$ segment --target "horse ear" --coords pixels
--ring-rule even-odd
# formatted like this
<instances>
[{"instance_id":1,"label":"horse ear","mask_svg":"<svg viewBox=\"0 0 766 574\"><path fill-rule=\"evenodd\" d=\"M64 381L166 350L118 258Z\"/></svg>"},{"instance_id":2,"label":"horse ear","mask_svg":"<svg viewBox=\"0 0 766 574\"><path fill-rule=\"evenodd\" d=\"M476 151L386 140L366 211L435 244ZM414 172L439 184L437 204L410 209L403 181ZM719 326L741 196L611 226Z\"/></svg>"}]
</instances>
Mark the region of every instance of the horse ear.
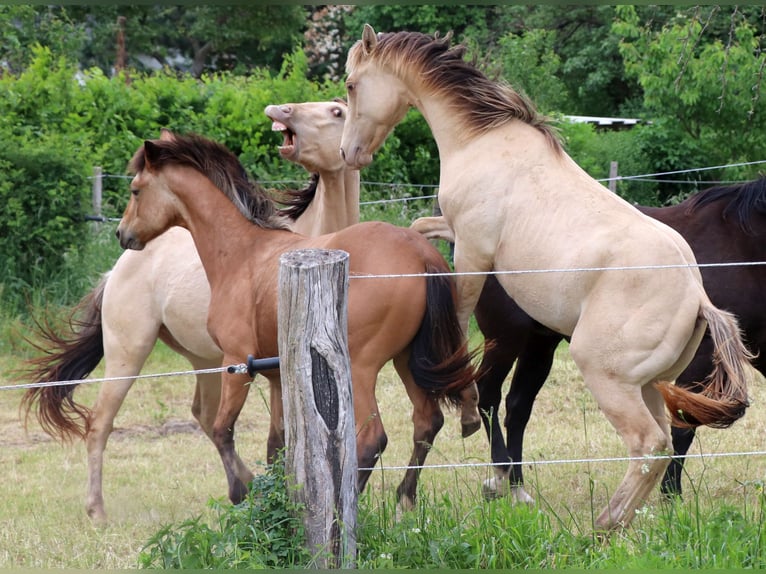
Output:
<instances>
[{"instance_id":1,"label":"horse ear","mask_svg":"<svg viewBox=\"0 0 766 574\"><path fill-rule=\"evenodd\" d=\"M365 55L369 55L374 48L377 44L378 40L377 36L372 26L366 23L363 28L362 43L363 50Z\"/></svg>"},{"instance_id":2,"label":"horse ear","mask_svg":"<svg viewBox=\"0 0 766 574\"><path fill-rule=\"evenodd\" d=\"M159 139L163 141L173 141L175 140L175 136L173 132L169 129L167 128L162 128L161 130L160 137Z\"/></svg>"},{"instance_id":3,"label":"horse ear","mask_svg":"<svg viewBox=\"0 0 766 574\"><path fill-rule=\"evenodd\" d=\"M145 140L144 145L144 152L145 168L151 170L152 166L152 163L156 162L159 158L160 150L159 146L150 140Z\"/></svg>"}]
</instances>

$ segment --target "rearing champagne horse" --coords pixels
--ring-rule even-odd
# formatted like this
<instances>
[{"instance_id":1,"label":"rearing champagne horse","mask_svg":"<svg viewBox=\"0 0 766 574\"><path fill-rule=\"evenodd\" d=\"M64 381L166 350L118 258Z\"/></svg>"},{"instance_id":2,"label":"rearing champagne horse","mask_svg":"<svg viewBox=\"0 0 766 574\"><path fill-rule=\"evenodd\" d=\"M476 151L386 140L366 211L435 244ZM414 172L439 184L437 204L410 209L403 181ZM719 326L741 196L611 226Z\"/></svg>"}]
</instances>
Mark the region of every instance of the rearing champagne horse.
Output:
<instances>
[{"instance_id":1,"label":"rearing champagne horse","mask_svg":"<svg viewBox=\"0 0 766 574\"><path fill-rule=\"evenodd\" d=\"M349 282L348 327L359 467L359 483L361 491L387 441L375 396L376 375L388 360L392 360L413 404L414 441L411 465L421 466L444 420L439 403L448 399L458 403L460 391L475 382L475 373L457 321L452 281L442 275L449 267L436 249L417 232L378 222L361 223L330 234L310 238L288 230L269 199L258 186L249 182L238 159L221 145L198 136L181 137L163 131L163 139L145 142L132 159L131 197L117 232L122 247L139 250L174 224L190 231L211 288L207 330L223 353L223 364L240 363L249 353L257 357L277 356L277 281L279 256L286 251L305 248L342 249L350 254L350 274L415 275L394 279L362 279ZM230 500L240 502L253 475L234 449L234 425L247 396L250 376L223 372L221 400L211 433L227 474ZM268 443L271 457L283 443L281 383L278 369L262 373L271 383L271 420ZM398 490L400 506L408 509L414 501L419 468L409 468Z\"/></svg>"},{"instance_id":2,"label":"rearing champagne horse","mask_svg":"<svg viewBox=\"0 0 766 574\"><path fill-rule=\"evenodd\" d=\"M746 390L749 353L742 344L735 317L714 307L705 293L692 251L678 233L643 214L595 181L567 155L553 133L531 104L508 86L491 81L463 58L463 47L451 48L449 40L408 31L378 35L366 24L361 39L351 48L346 65L349 109L340 150L349 166L360 168L370 163L373 154L412 105L419 109L431 128L440 156L439 202L446 222L454 234L460 322L465 328L490 271L534 270L539 272L497 274L500 284L527 314L544 325L571 338L570 353L603 413L622 437L631 458L625 476L596 522L597 529L607 531L629 523L667 466L669 459L642 456L667 454L671 442L666 405L677 422L728 426L743 415L748 404ZM716 347L717 367L698 395L670 384L691 360L708 324Z\"/></svg>"}]
</instances>

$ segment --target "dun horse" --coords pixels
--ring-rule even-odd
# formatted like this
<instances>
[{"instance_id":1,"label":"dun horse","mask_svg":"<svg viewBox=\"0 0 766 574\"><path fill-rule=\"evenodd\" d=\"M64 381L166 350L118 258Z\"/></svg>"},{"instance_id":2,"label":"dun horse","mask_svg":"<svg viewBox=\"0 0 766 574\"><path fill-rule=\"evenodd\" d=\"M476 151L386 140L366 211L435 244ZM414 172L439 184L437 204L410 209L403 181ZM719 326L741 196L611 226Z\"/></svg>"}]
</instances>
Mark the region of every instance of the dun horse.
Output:
<instances>
[{"instance_id":1,"label":"dun horse","mask_svg":"<svg viewBox=\"0 0 766 574\"><path fill-rule=\"evenodd\" d=\"M181 137L164 132L161 140L146 141L131 160L131 198L116 233L123 248L140 250L174 224L189 229L211 288L207 330L223 353L223 364L240 363L249 353L257 358L277 355L277 289L278 261L281 253L302 248L339 249L349 253L350 274L382 274L409 275L400 279L358 280L349 282L348 335L356 426L360 490L387 441L375 395L376 376L385 363L392 360L413 404L414 441L411 466L421 466L444 420L439 404L446 399L458 403L460 391L474 383L475 373L463 341L454 305L454 288L449 278L442 275L449 267L436 249L417 232L378 222L360 223L337 232L313 238L291 232L277 215L273 203L258 186L247 181L236 157L219 144L197 136ZM229 484L229 497L234 503L243 499L252 474L237 455L234 445L234 426L248 393L250 376L223 372L220 404L213 425L212 437L222 459ZM281 383L278 369L262 372L270 384L272 410L267 450L271 458L283 443ZM409 468L398 490L400 505L405 509L413 505L419 468Z\"/></svg>"},{"instance_id":2,"label":"dun horse","mask_svg":"<svg viewBox=\"0 0 766 574\"><path fill-rule=\"evenodd\" d=\"M448 40L407 32L378 35L366 24L362 38L350 50L346 66L349 108L340 151L350 167L363 168L410 107L415 105L428 121L440 153L439 204L455 239L459 318L464 331L490 271L510 271L496 275L502 287L528 315L552 330L570 337L570 353L600 408L623 439L630 457L625 477L596 521L596 529L606 531L628 524L666 468L666 454L671 444L666 403L676 424L730 425L744 414L748 404L746 382L749 355L740 338L735 317L714 307L705 293L691 248L677 232L640 212L590 177L566 154L550 128L527 101L509 87L492 81L463 59L463 48L451 48ZM716 369L697 395L671 384L691 361L708 324L716 354ZM509 273L514 270L538 270L531 273Z\"/></svg>"},{"instance_id":3,"label":"dun horse","mask_svg":"<svg viewBox=\"0 0 766 574\"><path fill-rule=\"evenodd\" d=\"M35 381L79 380L87 377L103 358L105 365L105 377L133 377L138 375L158 338L189 360L195 370L221 367L222 353L209 336L206 325L210 289L190 234L183 228L175 227L158 237L143 251L126 251L92 291L85 296L73 313L75 330L69 335L60 335L47 328L40 332L46 344L45 355L33 361ZM346 109L344 101L269 105L264 112L274 122L271 128L283 134L283 145L278 149L281 157L299 164L314 174L311 185L306 189L290 193L282 199L291 206L283 211L294 221L293 230L312 236L333 231L359 222L359 171L346 168L338 153ZM73 399L74 386L41 388L29 391L23 400L28 411L36 406L38 418L46 431L61 438L79 436L85 438L88 466L86 511L97 523L106 520L102 484L103 454L117 414L135 379L128 378L102 385L92 411L78 404ZM205 432L212 440L212 427L220 396L220 375L198 374L192 412Z\"/></svg>"},{"instance_id":4,"label":"dun horse","mask_svg":"<svg viewBox=\"0 0 766 574\"><path fill-rule=\"evenodd\" d=\"M488 277L475 310L477 322L486 339L493 342L486 347L479 371L480 408L486 415L484 421L491 447L492 462L499 464L514 461L501 479L493 478L484 483L486 496L510 495L517 501L532 502L523 487L522 457L524 433L536 398L551 369L555 351L563 336L541 325L526 315L502 289L494 277ZM663 208L636 206L640 211L676 229L690 245L700 264L731 263L766 260L766 177L740 184L711 187L688 198L680 204ZM766 376L766 359L761 352L766 346L766 309L761 303L766 270L763 266L733 265L701 268L705 289L713 303L737 316L747 347L754 356L753 366ZM675 455L662 480L662 491L667 494L682 494L681 480L684 458L695 436L694 428L672 426L671 431ZM692 389L713 371L714 351L710 333L706 333L690 364L676 380L677 385ZM416 219L411 226L430 238L453 241L452 233L441 217ZM506 401L504 425L507 439L503 435L498 417L503 383L517 360Z\"/></svg>"}]
</instances>

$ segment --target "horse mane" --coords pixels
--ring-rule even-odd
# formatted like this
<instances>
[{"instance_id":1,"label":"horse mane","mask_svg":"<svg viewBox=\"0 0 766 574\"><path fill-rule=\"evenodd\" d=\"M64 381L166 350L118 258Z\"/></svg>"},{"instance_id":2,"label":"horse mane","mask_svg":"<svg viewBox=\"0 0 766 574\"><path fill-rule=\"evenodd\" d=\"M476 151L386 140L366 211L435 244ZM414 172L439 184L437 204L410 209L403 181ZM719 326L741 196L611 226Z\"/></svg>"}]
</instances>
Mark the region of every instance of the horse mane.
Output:
<instances>
[{"instance_id":1,"label":"horse mane","mask_svg":"<svg viewBox=\"0 0 766 574\"><path fill-rule=\"evenodd\" d=\"M549 120L538 112L533 102L506 83L491 80L473 64L463 60L467 48L461 44L450 47L451 34L440 38L438 34L431 36L422 33L402 31L378 34L378 42L370 54L365 56L360 39L352 47L347 58L346 69L348 74L367 58L375 59L378 64L388 66L399 76L408 70L421 80L427 88L450 100L455 113L460 119L465 130L474 137L503 125L514 119L518 119L543 133L551 146L557 151L562 151L562 146L554 128L549 124Z\"/></svg>"},{"instance_id":2,"label":"horse mane","mask_svg":"<svg viewBox=\"0 0 766 574\"><path fill-rule=\"evenodd\" d=\"M319 173L312 173L310 180L306 188L299 190L288 190L280 191L277 199L278 203L288 206L283 208L279 209L279 214L295 222L306 210L315 197L320 177Z\"/></svg>"},{"instance_id":3,"label":"horse mane","mask_svg":"<svg viewBox=\"0 0 766 574\"><path fill-rule=\"evenodd\" d=\"M751 235L757 234L752 225L752 214L766 215L766 176L758 179L731 185L718 185L699 192L688 199L687 213L691 213L713 202L722 201L727 202L721 213L722 218L726 220L730 217L734 217L741 230L745 233Z\"/></svg>"},{"instance_id":4,"label":"horse mane","mask_svg":"<svg viewBox=\"0 0 766 574\"><path fill-rule=\"evenodd\" d=\"M167 165L174 165L190 167L205 175L221 192L229 198L247 219L263 228L274 229L289 229L288 225L272 199L258 183L250 179L244 167L235 155L223 145L196 134L181 135L173 133L170 139L151 140L152 150L151 165L153 169L160 169ZM141 146L131 160L128 168L131 173L137 173L146 168L146 146Z\"/></svg>"}]
</instances>

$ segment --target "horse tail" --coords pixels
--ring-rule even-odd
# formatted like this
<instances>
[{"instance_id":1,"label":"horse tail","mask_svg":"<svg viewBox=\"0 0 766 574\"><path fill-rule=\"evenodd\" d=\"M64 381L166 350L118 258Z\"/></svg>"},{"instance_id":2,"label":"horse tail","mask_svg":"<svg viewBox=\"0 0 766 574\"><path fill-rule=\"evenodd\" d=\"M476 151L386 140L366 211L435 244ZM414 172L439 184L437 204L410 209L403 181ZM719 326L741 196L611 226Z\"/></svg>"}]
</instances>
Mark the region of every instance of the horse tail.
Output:
<instances>
[{"instance_id":1,"label":"horse tail","mask_svg":"<svg viewBox=\"0 0 766 574\"><path fill-rule=\"evenodd\" d=\"M677 427L688 428L704 425L714 428L727 428L744 415L749 404L747 389L749 376L748 368L754 356L744 345L736 318L733 314L716 308L707 300L700 309L700 317L707 321L714 348L713 357L713 369L706 379L689 390L665 383L659 386L671 414L672 424Z\"/></svg>"},{"instance_id":2,"label":"horse tail","mask_svg":"<svg viewBox=\"0 0 766 574\"><path fill-rule=\"evenodd\" d=\"M35 384L48 382L77 380L86 378L100 362L104 355L101 310L104 289L109 274L106 274L95 288L85 296L73 309L68 319L71 336L61 335L47 322L36 321L37 333L44 343L30 342L34 347L43 352L43 356L29 360L26 375L33 378ZM25 412L25 427L28 422L31 412L36 409L36 417L44 431L53 437L64 441L77 437L84 439L89 429L90 409L75 402L73 396L77 383L32 387L23 396L20 409Z\"/></svg>"},{"instance_id":3,"label":"horse tail","mask_svg":"<svg viewBox=\"0 0 766 574\"><path fill-rule=\"evenodd\" d=\"M460 402L460 391L476 380L478 373L473 363L477 351L469 352L457 316L454 285L449 276L438 274L448 270L429 264L426 269L426 308L424 317L412 343L409 367L418 386L436 396L440 402L446 402L457 406Z\"/></svg>"}]
</instances>

